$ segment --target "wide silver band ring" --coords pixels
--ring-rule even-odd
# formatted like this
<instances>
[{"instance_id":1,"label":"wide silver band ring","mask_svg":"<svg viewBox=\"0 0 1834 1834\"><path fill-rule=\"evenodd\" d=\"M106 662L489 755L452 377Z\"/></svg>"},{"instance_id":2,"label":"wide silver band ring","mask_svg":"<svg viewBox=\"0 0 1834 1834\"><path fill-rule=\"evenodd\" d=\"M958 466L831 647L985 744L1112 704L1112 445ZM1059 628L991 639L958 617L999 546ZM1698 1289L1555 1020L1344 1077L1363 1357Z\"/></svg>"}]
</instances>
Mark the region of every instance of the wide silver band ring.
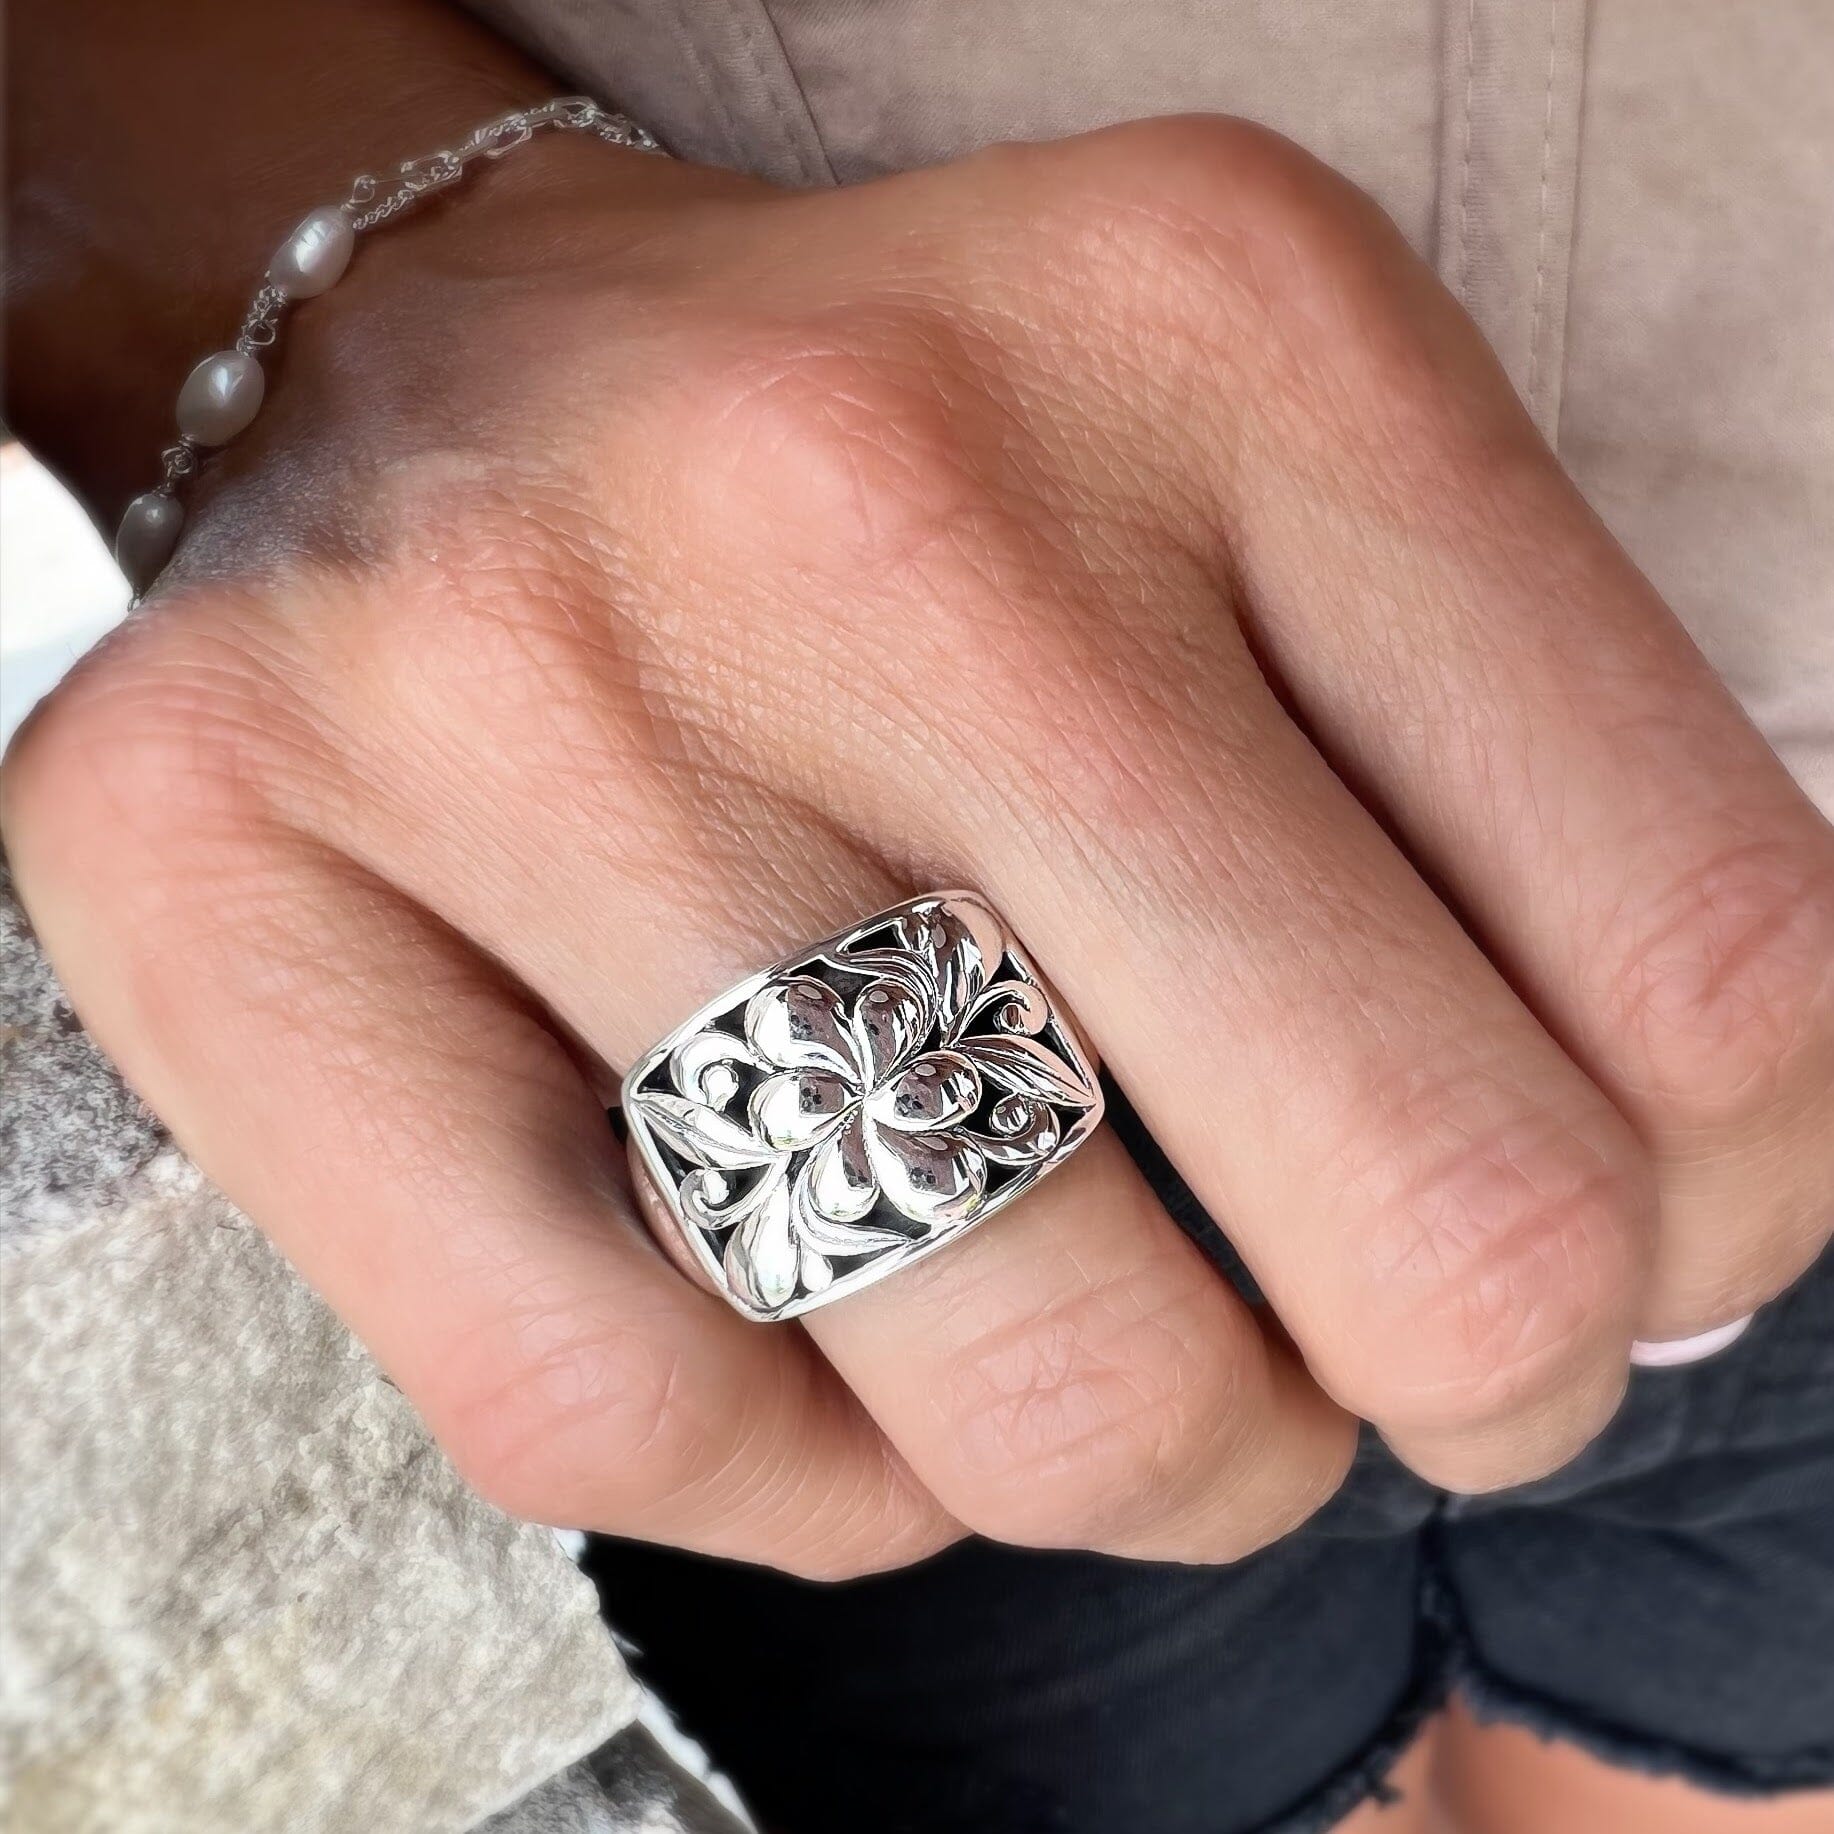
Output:
<instances>
[{"instance_id":1,"label":"wide silver band ring","mask_svg":"<svg viewBox=\"0 0 1834 1834\"><path fill-rule=\"evenodd\" d=\"M784 1320L854 1292L931 1253L1020 1196L1077 1149L1100 1121L1103 1105L1094 1058L1003 920L973 893L938 892L870 917L742 982L692 1016L633 1065L621 1092L638 1186L652 1229L682 1268L754 1320Z\"/></svg>"}]
</instances>

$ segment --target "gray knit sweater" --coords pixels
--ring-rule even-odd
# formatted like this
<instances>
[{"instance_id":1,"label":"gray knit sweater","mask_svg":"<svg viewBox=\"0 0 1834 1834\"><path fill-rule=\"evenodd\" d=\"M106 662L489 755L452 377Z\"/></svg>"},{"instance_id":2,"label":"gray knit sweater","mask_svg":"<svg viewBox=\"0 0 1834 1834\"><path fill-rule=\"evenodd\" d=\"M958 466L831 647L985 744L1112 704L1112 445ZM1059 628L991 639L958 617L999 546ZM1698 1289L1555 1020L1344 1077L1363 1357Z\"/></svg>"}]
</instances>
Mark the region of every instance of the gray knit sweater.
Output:
<instances>
[{"instance_id":1,"label":"gray knit sweater","mask_svg":"<svg viewBox=\"0 0 1834 1834\"><path fill-rule=\"evenodd\" d=\"M400 1394L255 1230L202 1178L86 1037L31 936L0 861L0 1393L0 1822L39 1834L405 1834L486 1826L498 1834L734 1834L737 1825L632 1722L642 1697L596 1613L592 1590L546 1529L510 1522L465 1490Z\"/></svg>"}]
</instances>

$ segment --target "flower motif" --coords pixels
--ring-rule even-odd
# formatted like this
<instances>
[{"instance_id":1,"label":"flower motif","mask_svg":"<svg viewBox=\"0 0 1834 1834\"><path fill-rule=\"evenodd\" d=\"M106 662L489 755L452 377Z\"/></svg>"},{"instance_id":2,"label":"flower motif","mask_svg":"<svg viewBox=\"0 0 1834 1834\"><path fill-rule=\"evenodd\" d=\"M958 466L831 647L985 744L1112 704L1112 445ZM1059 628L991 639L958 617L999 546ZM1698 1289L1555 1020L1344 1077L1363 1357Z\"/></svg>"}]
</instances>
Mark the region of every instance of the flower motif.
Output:
<instances>
[{"instance_id":1,"label":"flower motif","mask_svg":"<svg viewBox=\"0 0 1834 1834\"><path fill-rule=\"evenodd\" d=\"M1099 1098L1078 1056L1044 1042L1052 1014L1042 990L1016 965L1006 974L1005 938L991 914L972 902L954 899L910 906L885 933L850 940L759 987L737 1012L712 1021L674 1046L667 1063L668 1089L645 1087L634 1098L645 1122L688 1169L676 1185L679 1205L692 1226L727 1234L723 1269L735 1292L760 1311L778 1311L800 1292L820 1293L835 1279L835 1264L918 1243L973 1220L988 1200L991 1172L1036 1167L1060 1146L1066 1120L1095 1107Z\"/></svg>"}]
</instances>

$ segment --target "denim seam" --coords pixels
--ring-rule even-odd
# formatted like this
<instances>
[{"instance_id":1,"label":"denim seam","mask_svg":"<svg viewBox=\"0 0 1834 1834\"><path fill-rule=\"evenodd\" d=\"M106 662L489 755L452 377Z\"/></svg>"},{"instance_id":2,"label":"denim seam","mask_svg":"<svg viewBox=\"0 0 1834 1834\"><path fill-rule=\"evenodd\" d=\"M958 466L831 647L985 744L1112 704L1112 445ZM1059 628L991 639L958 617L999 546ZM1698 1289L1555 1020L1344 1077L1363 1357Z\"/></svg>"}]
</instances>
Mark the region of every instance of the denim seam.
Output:
<instances>
[{"instance_id":1,"label":"denim seam","mask_svg":"<svg viewBox=\"0 0 1834 1834\"><path fill-rule=\"evenodd\" d=\"M1416 1619L1421 1646L1417 1649L1407 1692L1381 1727L1356 1754L1307 1795L1303 1803L1261 1824L1252 1834L1324 1834L1367 1800L1385 1805L1398 1801L1401 1793L1387 1779L1428 1721L1443 1708L1450 1693L1457 1655L1453 1639L1454 1622L1430 1554L1423 1548L1419 1603Z\"/></svg>"}]
</instances>

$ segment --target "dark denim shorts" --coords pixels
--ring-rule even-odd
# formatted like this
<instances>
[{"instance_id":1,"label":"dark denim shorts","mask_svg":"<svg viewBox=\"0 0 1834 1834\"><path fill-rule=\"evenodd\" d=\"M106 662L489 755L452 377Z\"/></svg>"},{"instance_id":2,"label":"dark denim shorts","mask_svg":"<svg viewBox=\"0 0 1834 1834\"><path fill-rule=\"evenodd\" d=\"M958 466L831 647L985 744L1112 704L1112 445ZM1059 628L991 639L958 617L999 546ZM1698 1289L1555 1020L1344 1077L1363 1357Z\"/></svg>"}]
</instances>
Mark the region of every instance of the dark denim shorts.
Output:
<instances>
[{"instance_id":1,"label":"dark denim shorts","mask_svg":"<svg viewBox=\"0 0 1834 1834\"><path fill-rule=\"evenodd\" d=\"M905 1573L830 1588L623 1543L598 1542L591 1557L611 1621L635 1647L639 1668L779 1834L1311 1834L1373 1794L1419 1722L1455 1689L1482 1715L1518 1721L1624 1764L1744 1795L1834 1784L1834 1253L1724 1354L1693 1367L1639 1372L1615 1425L1556 1478L1483 1500L1453 1499L1420 1483L1368 1437L1346 1489L1305 1529L1238 1565L1204 1570L967 1544Z\"/></svg>"}]
</instances>

